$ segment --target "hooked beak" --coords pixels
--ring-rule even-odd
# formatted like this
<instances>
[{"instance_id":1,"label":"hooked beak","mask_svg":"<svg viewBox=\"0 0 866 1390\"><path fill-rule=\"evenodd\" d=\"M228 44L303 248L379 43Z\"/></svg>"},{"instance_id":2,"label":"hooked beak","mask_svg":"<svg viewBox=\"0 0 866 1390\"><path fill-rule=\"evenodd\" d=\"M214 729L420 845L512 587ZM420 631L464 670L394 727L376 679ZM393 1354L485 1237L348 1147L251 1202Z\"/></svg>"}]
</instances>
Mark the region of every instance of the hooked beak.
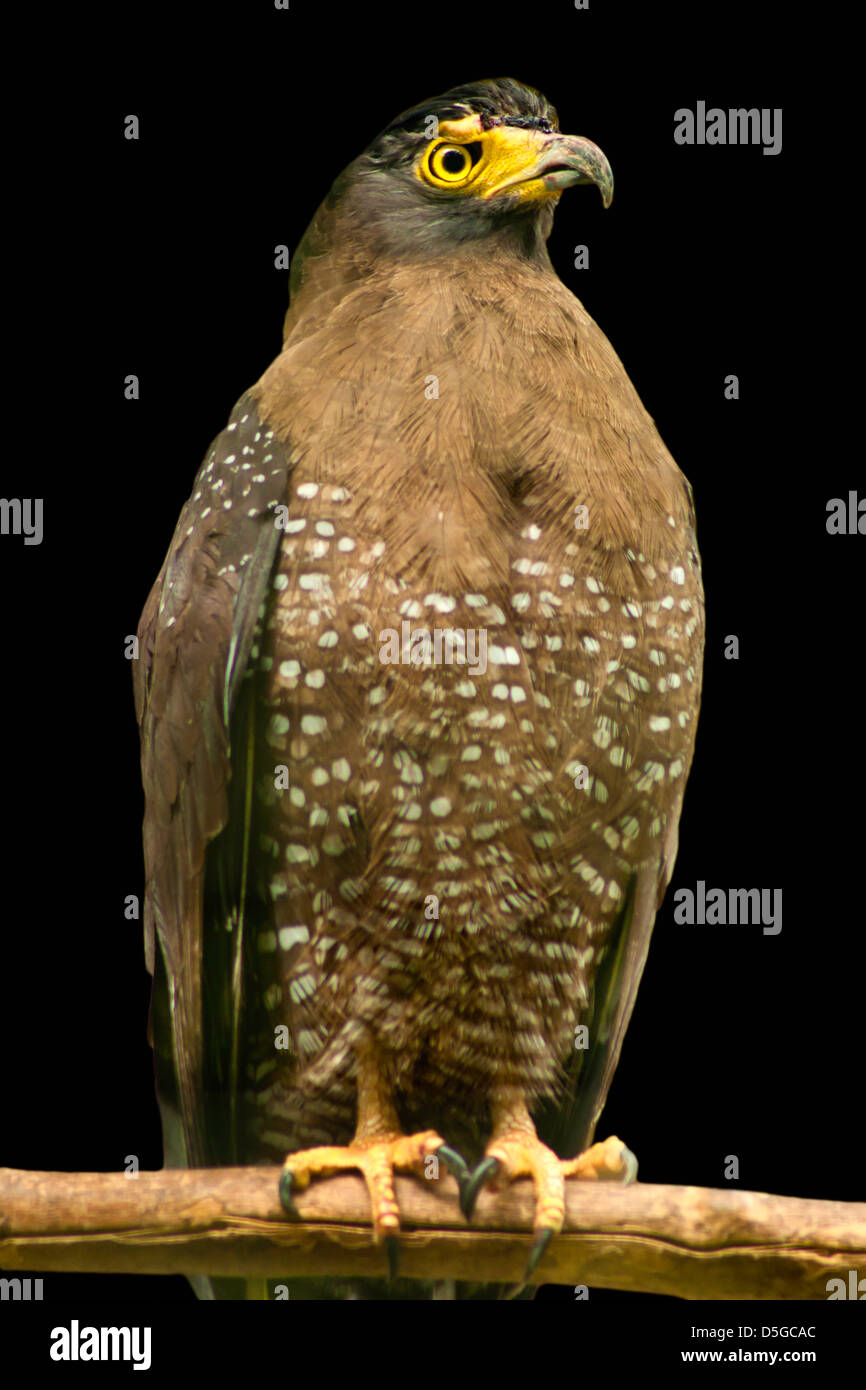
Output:
<instances>
[{"instance_id":1,"label":"hooked beak","mask_svg":"<svg viewBox=\"0 0 866 1390\"><path fill-rule=\"evenodd\" d=\"M489 188L483 196L490 197L512 188L519 189L521 196L528 198L558 195L564 189L576 184L595 184L599 189L605 209L610 205L613 195L613 175L609 162L599 147L583 137L556 134L538 134L536 145L527 161L502 181Z\"/></svg>"}]
</instances>

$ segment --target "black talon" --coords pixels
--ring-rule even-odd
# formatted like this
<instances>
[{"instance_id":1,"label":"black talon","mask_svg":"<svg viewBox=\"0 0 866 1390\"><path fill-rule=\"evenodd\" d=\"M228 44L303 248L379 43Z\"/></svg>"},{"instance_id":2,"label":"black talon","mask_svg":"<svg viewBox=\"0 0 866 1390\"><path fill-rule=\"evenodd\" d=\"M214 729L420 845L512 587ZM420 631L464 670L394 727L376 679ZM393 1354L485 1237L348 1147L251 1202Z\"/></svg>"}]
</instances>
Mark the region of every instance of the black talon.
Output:
<instances>
[{"instance_id":1,"label":"black talon","mask_svg":"<svg viewBox=\"0 0 866 1390\"><path fill-rule=\"evenodd\" d=\"M471 1220L478 1194L490 1177L497 1173L501 1165L499 1160L493 1157L488 1157L481 1161L474 1171L460 1187L460 1205L462 1213L467 1221Z\"/></svg>"},{"instance_id":2,"label":"black talon","mask_svg":"<svg viewBox=\"0 0 866 1390\"><path fill-rule=\"evenodd\" d=\"M290 1170L283 1170L279 1182L279 1196L282 1205L287 1214L296 1219L299 1215L293 1201L293 1195L295 1180L295 1174Z\"/></svg>"},{"instance_id":3,"label":"black talon","mask_svg":"<svg viewBox=\"0 0 866 1390\"><path fill-rule=\"evenodd\" d=\"M399 1238L395 1235L389 1235L385 1237L384 1242L388 1263L388 1276L389 1282L393 1282L397 1280L400 1260L400 1251Z\"/></svg>"},{"instance_id":4,"label":"black talon","mask_svg":"<svg viewBox=\"0 0 866 1390\"><path fill-rule=\"evenodd\" d=\"M463 1184L469 1179L470 1175L468 1167L460 1154L448 1145L443 1144L435 1151L435 1155L455 1178L462 1191Z\"/></svg>"},{"instance_id":5,"label":"black talon","mask_svg":"<svg viewBox=\"0 0 866 1390\"><path fill-rule=\"evenodd\" d=\"M513 1300L517 1298L524 1292L531 1276L546 1252L554 1233L552 1228L545 1227L536 1231L525 1269L523 1278L520 1283L507 1289L502 1295L503 1300Z\"/></svg>"},{"instance_id":6,"label":"black talon","mask_svg":"<svg viewBox=\"0 0 866 1390\"><path fill-rule=\"evenodd\" d=\"M546 1227L540 1229L536 1232L527 1262L524 1277L524 1283L527 1282L545 1254L554 1233L552 1228Z\"/></svg>"}]
</instances>

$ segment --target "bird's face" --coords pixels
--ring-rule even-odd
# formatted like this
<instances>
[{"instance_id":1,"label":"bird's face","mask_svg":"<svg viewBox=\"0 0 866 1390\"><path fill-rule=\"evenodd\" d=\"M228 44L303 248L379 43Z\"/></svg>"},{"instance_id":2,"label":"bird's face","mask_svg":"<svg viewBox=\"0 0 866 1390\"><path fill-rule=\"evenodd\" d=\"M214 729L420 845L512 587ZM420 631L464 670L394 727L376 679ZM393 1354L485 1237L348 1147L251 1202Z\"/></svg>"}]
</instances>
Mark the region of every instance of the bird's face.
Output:
<instances>
[{"instance_id":1,"label":"bird's face","mask_svg":"<svg viewBox=\"0 0 866 1390\"><path fill-rule=\"evenodd\" d=\"M525 254L542 245L550 231L553 209L563 190L575 184L596 184L607 207L613 195L613 177L607 158L591 140L559 133L556 112L541 94L511 79L466 84L414 108L395 120L349 169L338 190L350 197L356 222L378 232L379 251L389 248L402 252L433 250L441 252L495 233L508 239L512 231Z\"/></svg>"},{"instance_id":2,"label":"bird's face","mask_svg":"<svg viewBox=\"0 0 866 1390\"><path fill-rule=\"evenodd\" d=\"M506 209L517 210L532 203L556 200L564 189L577 183L598 185L606 208L610 203L613 190L612 170L598 146L581 137L561 135L544 119L535 126L489 124L489 118L477 114L457 120L438 120L436 136L423 148L413 164L416 177L427 187L443 197L479 199L497 213Z\"/></svg>"}]
</instances>

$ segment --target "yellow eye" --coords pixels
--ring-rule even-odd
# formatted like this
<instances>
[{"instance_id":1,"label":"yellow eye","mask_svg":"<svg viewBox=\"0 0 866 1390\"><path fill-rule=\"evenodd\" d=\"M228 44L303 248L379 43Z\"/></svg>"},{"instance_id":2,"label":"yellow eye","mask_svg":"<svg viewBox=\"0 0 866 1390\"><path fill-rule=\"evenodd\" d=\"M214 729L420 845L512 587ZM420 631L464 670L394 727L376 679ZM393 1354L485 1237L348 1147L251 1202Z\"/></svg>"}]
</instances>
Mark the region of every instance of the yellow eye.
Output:
<instances>
[{"instance_id":1,"label":"yellow eye","mask_svg":"<svg viewBox=\"0 0 866 1390\"><path fill-rule=\"evenodd\" d=\"M445 184L456 184L464 180L480 156L481 150L480 141L468 145L450 144L446 143L436 146L427 158L427 168L434 181Z\"/></svg>"}]
</instances>

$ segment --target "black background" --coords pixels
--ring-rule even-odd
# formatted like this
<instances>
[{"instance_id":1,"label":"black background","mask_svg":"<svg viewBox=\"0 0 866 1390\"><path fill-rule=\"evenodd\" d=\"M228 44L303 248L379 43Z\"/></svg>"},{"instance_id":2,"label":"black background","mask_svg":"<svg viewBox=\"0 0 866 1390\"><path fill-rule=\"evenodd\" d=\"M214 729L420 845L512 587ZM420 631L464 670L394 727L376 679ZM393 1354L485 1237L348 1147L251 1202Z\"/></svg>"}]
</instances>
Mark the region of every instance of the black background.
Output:
<instances>
[{"instance_id":1,"label":"black background","mask_svg":"<svg viewBox=\"0 0 866 1390\"><path fill-rule=\"evenodd\" d=\"M28 395L23 446L5 456L3 495L46 499L43 545L3 537L3 861L2 1165L21 1168L119 1171L130 1153L146 1168L161 1167L161 1144L145 1030L149 990L139 924L124 919L124 896L142 892L138 747L125 637L132 633L202 456L236 400L279 351L288 275L273 268L274 246L295 245L334 177L397 112L460 81L509 74L543 90L558 108L562 130L593 138L612 161L617 193L606 213L594 188L564 195L550 245L555 268L608 335L695 494L709 616L704 701L673 884L661 912L634 1016L599 1134L620 1133L639 1156L643 1181L723 1187L726 1155L739 1156L741 1188L807 1197L862 1200L865 1168L856 1130L862 1055L863 940L860 595L864 538L826 534L826 502L863 482L862 462L846 438L848 369L832 313L846 314L843 175L815 106L815 82L833 83L788 6L713 7L620 5L452 8L310 7L293 2L287 13L261 3L176 15L119 11L73 33L61 102L42 83L22 99L19 129L34 135L31 192L16 212L39 289L16 360ZM672 892L701 878L710 886L783 888L783 932L772 938L756 927L676 927ZM784 108L783 151L674 145L674 110L706 104ZM46 1297L188 1298L183 1279L46 1275ZM660 1307L674 1301L593 1291L592 1297ZM126 374L140 376L141 400L122 399ZM126 114L140 116L140 141L122 138ZM573 270L573 247L589 245L590 270ZM723 399L726 374L739 376L740 401ZM739 636L740 660L723 659L726 635Z\"/></svg>"}]
</instances>

